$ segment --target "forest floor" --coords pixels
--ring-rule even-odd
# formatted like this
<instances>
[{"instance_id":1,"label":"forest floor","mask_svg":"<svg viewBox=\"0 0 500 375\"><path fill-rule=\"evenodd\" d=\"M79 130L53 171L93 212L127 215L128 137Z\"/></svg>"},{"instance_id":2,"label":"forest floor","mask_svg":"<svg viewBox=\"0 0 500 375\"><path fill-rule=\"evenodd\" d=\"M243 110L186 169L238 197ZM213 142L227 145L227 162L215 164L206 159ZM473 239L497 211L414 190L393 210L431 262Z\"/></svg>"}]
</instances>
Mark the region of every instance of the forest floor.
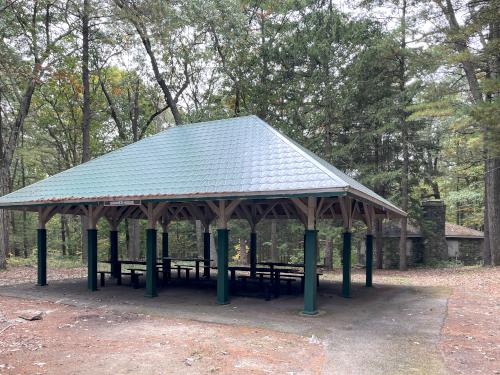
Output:
<instances>
[{"instance_id":1,"label":"forest floor","mask_svg":"<svg viewBox=\"0 0 500 375\"><path fill-rule=\"evenodd\" d=\"M340 272L327 273L319 290L320 316L315 318L300 317L296 309L302 301L300 296L284 297L268 302L254 299L234 298L231 304L223 307L212 304L213 293L191 289L182 292L161 291L159 299L143 299L143 291L108 285L95 294L85 292L84 268L48 270L49 288L39 288L32 286L36 279L36 267L14 267L0 273L0 374L51 374L140 373L253 374L277 373L292 374L351 374L400 373L431 374L448 372L454 374L500 374L500 268L417 269L406 272L383 270L374 272L374 289L362 288L363 274L361 270L353 270L353 298L346 300L339 297ZM34 309L44 313L43 320L27 321L18 318L19 312Z\"/></svg>"}]
</instances>

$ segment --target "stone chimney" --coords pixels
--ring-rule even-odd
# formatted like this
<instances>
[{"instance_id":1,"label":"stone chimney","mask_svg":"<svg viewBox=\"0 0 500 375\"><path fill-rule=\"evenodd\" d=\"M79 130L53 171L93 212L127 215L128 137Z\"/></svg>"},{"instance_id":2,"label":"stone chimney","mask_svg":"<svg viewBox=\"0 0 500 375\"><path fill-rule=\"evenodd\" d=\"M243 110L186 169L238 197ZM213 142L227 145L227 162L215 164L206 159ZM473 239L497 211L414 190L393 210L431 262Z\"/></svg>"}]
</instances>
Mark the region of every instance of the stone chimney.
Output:
<instances>
[{"instance_id":1,"label":"stone chimney","mask_svg":"<svg viewBox=\"0 0 500 375\"><path fill-rule=\"evenodd\" d=\"M424 249L423 254L423 262L426 264L431 264L437 261L443 261L448 259L448 252L445 234L445 206L443 200L427 200L422 202L423 214L423 220L421 226L423 241L423 245Z\"/></svg>"}]
</instances>

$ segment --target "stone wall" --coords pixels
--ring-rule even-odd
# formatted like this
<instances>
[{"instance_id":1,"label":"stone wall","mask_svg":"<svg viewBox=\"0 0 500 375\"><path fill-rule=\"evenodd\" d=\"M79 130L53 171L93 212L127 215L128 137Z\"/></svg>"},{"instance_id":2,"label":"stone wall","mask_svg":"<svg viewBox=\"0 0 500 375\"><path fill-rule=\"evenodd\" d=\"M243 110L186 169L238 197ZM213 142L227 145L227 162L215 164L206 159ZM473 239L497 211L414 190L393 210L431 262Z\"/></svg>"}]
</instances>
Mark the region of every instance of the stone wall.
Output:
<instances>
[{"instance_id":1,"label":"stone wall","mask_svg":"<svg viewBox=\"0 0 500 375\"><path fill-rule=\"evenodd\" d=\"M459 239L458 254L458 260L462 262L465 265L471 265L480 264L482 260L483 239L467 239L463 238Z\"/></svg>"},{"instance_id":2,"label":"stone wall","mask_svg":"<svg viewBox=\"0 0 500 375\"><path fill-rule=\"evenodd\" d=\"M399 245L400 239L395 237L389 237L383 239L382 243L384 256L383 267L387 269L395 268L399 268ZM421 238L407 238L407 258L408 266L414 266L422 263L423 257L423 242Z\"/></svg>"},{"instance_id":3,"label":"stone wall","mask_svg":"<svg viewBox=\"0 0 500 375\"><path fill-rule=\"evenodd\" d=\"M473 265L480 264L482 260L482 255L483 239L470 239L458 238L449 241L458 241L458 254L447 254L445 261L455 259L461 262L465 265ZM395 269L399 267L399 238L391 237L383 239L383 244L384 258L383 267L387 269ZM423 263L424 255L424 241L420 238L408 238L407 253L408 266L415 266Z\"/></svg>"}]
</instances>

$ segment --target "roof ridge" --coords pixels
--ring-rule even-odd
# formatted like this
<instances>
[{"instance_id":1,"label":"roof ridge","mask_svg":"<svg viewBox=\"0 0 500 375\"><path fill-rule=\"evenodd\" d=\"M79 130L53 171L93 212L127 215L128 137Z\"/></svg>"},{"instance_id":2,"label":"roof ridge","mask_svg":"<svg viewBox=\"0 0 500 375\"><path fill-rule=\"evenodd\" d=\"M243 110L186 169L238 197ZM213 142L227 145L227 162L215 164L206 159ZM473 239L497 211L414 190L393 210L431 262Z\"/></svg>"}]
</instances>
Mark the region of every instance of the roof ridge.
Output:
<instances>
[{"instance_id":1,"label":"roof ridge","mask_svg":"<svg viewBox=\"0 0 500 375\"><path fill-rule=\"evenodd\" d=\"M286 144L291 147L299 154L304 157L313 164L317 167L324 173L334 180L334 182L344 184L344 187L349 187L349 185L344 181L340 179L331 171L323 165L317 160L312 157L307 153L300 147L290 138L274 128L266 122L259 118L259 116L251 115L260 121L258 122L267 129L276 135Z\"/></svg>"}]
</instances>

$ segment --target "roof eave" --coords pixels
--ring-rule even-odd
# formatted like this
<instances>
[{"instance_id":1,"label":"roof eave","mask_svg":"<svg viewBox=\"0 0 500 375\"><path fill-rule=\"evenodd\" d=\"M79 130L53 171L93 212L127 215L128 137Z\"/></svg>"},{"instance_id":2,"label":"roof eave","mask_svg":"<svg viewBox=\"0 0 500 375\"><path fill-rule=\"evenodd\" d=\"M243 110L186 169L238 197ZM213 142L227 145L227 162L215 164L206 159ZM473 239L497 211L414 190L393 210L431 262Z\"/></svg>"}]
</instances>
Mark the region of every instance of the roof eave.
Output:
<instances>
[{"instance_id":1,"label":"roof eave","mask_svg":"<svg viewBox=\"0 0 500 375\"><path fill-rule=\"evenodd\" d=\"M154 195L123 196L107 197L74 198L39 201L28 201L7 203L3 204L0 201L0 209L21 209L29 207L34 207L58 205L71 205L86 204L95 205L99 203L126 200L137 200L147 202L172 201L197 201L227 199L253 199L258 198L271 199L275 199L291 197L299 197L316 196L320 197L337 196L342 196L348 194L344 188L330 188L326 189L313 189L301 190L279 191L253 192L238 192L195 194L169 195Z\"/></svg>"},{"instance_id":2,"label":"roof eave","mask_svg":"<svg viewBox=\"0 0 500 375\"><path fill-rule=\"evenodd\" d=\"M390 205L378 199L355 188L350 187L347 189L348 193L349 193L355 196L358 196L378 206L384 210L390 212L396 217L402 218L403 217L407 217L408 215L406 212L400 209L395 206Z\"/></svg>"}]
</instances>

